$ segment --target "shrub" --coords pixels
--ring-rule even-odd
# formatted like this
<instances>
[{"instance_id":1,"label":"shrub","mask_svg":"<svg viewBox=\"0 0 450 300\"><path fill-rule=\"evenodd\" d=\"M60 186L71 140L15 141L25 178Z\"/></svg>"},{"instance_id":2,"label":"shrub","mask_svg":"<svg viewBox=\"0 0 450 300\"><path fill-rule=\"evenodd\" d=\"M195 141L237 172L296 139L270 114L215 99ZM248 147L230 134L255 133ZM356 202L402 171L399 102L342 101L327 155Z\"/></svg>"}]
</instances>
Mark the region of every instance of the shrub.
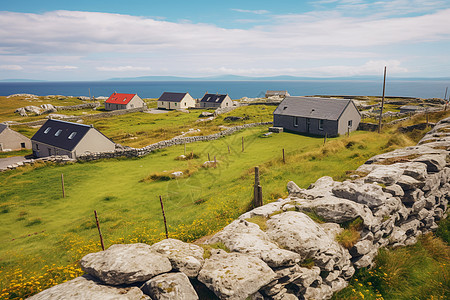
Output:
<instances>
[{"instance_id":1,"label":"shrub","mask_svg":"<svg viewBox=\"0 0 450 300\"><path fill-rule=\"evenodd\" d=\"M352 248L357 242L359 240L360 236L360 232L362 229L363 224L363 220L359 217L351 221L341 224L341 225L344 229L340 234L336 235L336 240L343 246L348 249Z\"/></svg>"}]
</instances>

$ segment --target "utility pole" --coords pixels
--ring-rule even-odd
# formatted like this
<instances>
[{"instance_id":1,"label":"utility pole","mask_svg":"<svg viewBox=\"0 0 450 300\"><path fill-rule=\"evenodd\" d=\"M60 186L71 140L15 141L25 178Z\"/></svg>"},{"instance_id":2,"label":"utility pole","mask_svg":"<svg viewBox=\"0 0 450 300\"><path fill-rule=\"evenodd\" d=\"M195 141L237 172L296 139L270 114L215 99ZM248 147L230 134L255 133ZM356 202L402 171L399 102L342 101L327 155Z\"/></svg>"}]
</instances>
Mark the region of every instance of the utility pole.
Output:
<instances>
[{"instance_id":1,"label":"utility pole","mask_svg":"<svg viewBox=\"0 0 450 300\"><path fill-rule=\"evenodd\" d=\"M383 89L382 98L382 102L380 110L379 120L378 129L378 133L381 133L382 117L383 109L384 105L385 91L386 73L386 65L384 68L384 72Z\"/></svg>"}]
</instances>

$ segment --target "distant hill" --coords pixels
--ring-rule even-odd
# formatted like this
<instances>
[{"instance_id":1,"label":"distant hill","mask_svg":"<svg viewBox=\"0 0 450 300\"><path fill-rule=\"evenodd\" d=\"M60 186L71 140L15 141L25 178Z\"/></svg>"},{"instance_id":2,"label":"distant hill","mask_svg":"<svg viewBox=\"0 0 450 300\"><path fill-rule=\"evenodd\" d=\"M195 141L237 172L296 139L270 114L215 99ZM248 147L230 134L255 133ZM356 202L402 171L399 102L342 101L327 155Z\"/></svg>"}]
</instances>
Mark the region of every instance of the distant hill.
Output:
<instances>
[{"instance_id":1,"label":"distant hill","mask_svg":"<svg viewBox=\"0 0 450 300\"><path fill-rule=\"evenodd\" d=\"M45 82L45 80L41 80L25 79L0 79L0 82Z\"/></svg>"},{"instance_id":2,"label":"distant hill","mask_svg":"<svg viewBox=\"0 0 450 300\"><path fill-rule=\"evenodd\" d=\"M367 81L382 80L382 76L364 76L342 77L302 77L285 75L258 77L244 76L228 74L229 75L222 75L202 77L192 77L170 76L146 76L136 77L114 78L108 79L108 81L304 81L309 80L326 81L347 80L358 81L356 80ZM388 77L387 80L398 81L450 81L450 77L430 78L415 78L393 77Z\"/></svg>"}]
</instances>

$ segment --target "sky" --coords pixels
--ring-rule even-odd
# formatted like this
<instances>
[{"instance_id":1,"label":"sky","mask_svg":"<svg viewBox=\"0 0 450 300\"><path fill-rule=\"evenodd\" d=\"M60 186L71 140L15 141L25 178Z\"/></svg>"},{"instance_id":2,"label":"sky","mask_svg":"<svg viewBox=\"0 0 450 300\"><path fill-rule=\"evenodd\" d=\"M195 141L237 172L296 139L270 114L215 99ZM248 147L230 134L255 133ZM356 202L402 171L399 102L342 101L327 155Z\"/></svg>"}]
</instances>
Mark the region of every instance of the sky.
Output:
<instances>
[{"instance_id":1,"label":"sky","mask_svg":"<svg viewBox=\"0 0 450 300\"><path fill-rule=\"evenodd\" d=\"M0 0L0 79L25 79L67 81L104 80L117 77L166 76L202 77L230 74L257 77L284 75L315 77L381 76L385 65L391 77L450 77L450 0L320 0L316 1L284 0L229 0L225 1L131 0L123 1L105 0L18 0L12 1Z\"/></svg>"}]
</instances>

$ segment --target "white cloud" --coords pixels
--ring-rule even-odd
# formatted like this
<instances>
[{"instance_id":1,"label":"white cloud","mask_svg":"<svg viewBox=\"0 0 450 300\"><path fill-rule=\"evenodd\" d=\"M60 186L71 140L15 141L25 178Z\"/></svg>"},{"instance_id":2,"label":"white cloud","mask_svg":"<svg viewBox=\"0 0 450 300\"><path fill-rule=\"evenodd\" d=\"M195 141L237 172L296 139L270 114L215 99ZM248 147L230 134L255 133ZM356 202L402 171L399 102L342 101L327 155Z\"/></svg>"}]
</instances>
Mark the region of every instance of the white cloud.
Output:
<instances>
[{"instance_id":1,"label":"white cloud","mask_svg":"<svg viewBox=\"0 0 450 300\"><path fill-rule=\"evenodd\" d=\"M50 71L56 71L71 70L78 69L78 67L76 66L64 65L61 65L57 66L47 66L43 68Z\"/></svg>"},{"instance_id":2,"label":"white cloud","mask_svg":"<svg viewBox=\"0 0 450 300\"><path fill-rule=\"evenodd\" d=\"M27 70L73 70L77 65L80 71L89 70L101 77L105 72L142 72L168 69L167 73L200 76L204 73L231 73L245 75L272 75L289 74L303 76L340 76L356 74L378 74L382 60L392 63L392 72L403 73L414 69L405 63L419 60L426 66L425 56L444 55L444 45L450 43L450 9L443 9L436 12L415 16L390 18L378 15L348 17L337 11L326 11L267 17L268 23L246 29L229 29L202 23L179 23L141 17L106 13L67 11L58 11L36 14L0 12L0 27L9 29L0 31L0 55L0 65L27 65ZM410 49L421 49L427 49L417 58L408 60ZM440 43L442 50L425 45L430 42Z\"/></svg>"},{"instance_id":3,"label":"white cloud","mask_svg":"<svg viewBox=\"0 0 450 300\"><path fill-rule=\"evenodd\" d=\"M22 66L18 65L0 65L0 70L13 71L19 71L25 69Z\"/></svg>"},{"instance_id":4,"label":"white cloud","mask_svg":"<svg viewBox=\"0 0 450 300\"><path fill-rule=\"evenodd\" d=\"M230 9L237 12L246 13L256 14L260 15L263 14L267 14L270 12L267 10L253 10L237 9Z\"/></svg>"},{"instance_id":5,"label":"white cloud","mask_svg":"<svg viewBox=\"0 0 450 300\"><path fill-rule=\"evenodd\" d=\"M117 66L115 67L97 67L95 68L99 71L106 71L110 72L119 71L147 71L152 69L148 67L126 66Z\"/></svg>"}]
</instances>

